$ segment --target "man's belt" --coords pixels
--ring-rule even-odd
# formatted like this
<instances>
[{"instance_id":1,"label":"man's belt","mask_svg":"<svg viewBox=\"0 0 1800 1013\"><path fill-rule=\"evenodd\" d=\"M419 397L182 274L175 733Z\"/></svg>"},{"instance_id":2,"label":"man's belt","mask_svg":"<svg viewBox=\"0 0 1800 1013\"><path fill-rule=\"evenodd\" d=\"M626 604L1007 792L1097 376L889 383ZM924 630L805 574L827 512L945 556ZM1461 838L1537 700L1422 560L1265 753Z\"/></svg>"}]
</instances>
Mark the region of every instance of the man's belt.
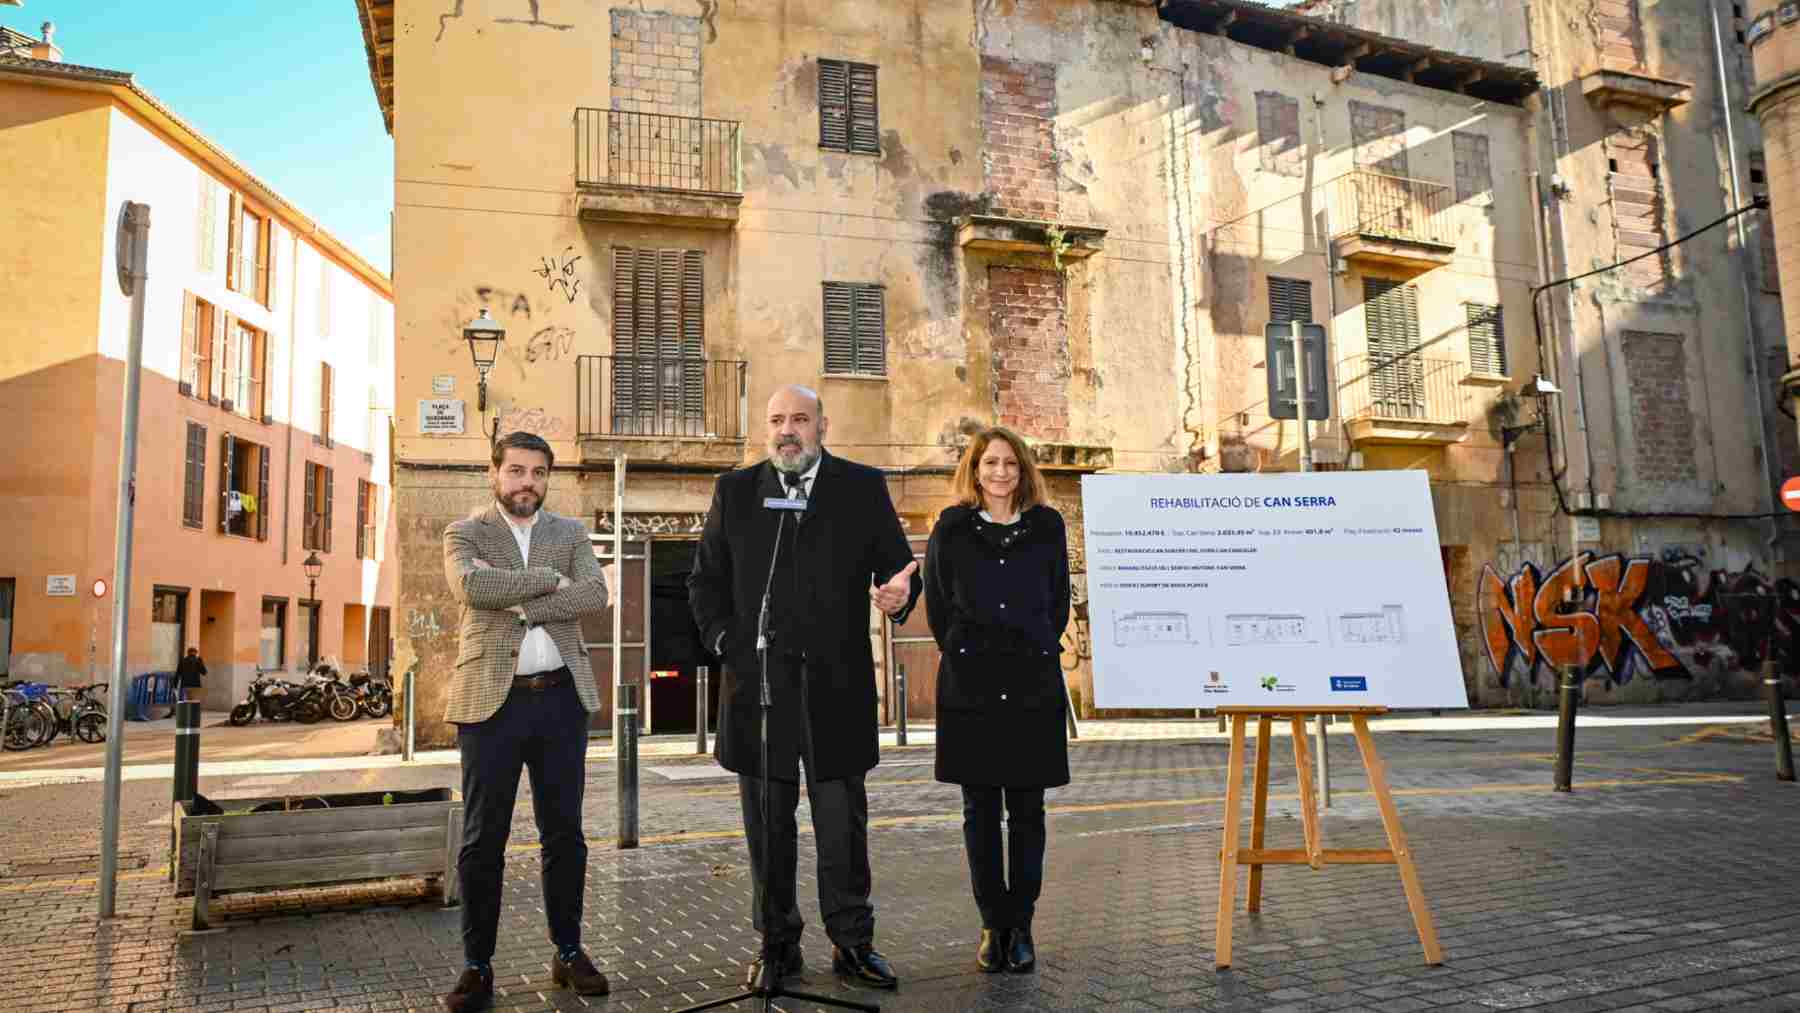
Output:
<instances>
[{"instance_id":1,"label":"man's belt","mask_svg":"<svg viewBox=\"0 0 1800 1013\"><path fill-rule=\"evenodd\" d=\"M514 689L524 689L534 691L542 691L560 686L572 679L571 671L565 666L554 670L526 675L515 676L512 684Z\"/></svg>"}]
</instances>

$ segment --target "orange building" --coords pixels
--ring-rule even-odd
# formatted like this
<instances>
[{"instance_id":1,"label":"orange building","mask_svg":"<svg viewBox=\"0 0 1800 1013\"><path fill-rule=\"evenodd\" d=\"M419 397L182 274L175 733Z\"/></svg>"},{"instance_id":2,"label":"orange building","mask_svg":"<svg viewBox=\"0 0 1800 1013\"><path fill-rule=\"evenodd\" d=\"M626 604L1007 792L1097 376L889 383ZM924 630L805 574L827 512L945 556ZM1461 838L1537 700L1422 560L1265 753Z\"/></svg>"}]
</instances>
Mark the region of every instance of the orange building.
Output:
<instances>
[{"instance_id":1,"label":"orange building","mask_svg":"<svg viewBox=\"0 0 1800 1013\"><path fill-rule=\"evenodd\" d=\"M298 669L315 657L335 656L347 667L385 668L390 652L396 561L388 453L392 390L392 288L389 280L122 73L67 64L53 45L11 32L0 59L0 294L14 325L0 332L0 382L10 435L0 466L0 512L11 528L0 544L0 675L69 684L104 680L110 671L113 595L129 594L128 674L171 669L186 646L198 647L210 670L203 699L210 708L230 706L260 667ZM131 304L118 283L114 231L126 200L151 206L131 588L96 588L113 579L117 488ZM323 566L311 585L301 564L314 554Z\"/></svg>"}]
</instances>

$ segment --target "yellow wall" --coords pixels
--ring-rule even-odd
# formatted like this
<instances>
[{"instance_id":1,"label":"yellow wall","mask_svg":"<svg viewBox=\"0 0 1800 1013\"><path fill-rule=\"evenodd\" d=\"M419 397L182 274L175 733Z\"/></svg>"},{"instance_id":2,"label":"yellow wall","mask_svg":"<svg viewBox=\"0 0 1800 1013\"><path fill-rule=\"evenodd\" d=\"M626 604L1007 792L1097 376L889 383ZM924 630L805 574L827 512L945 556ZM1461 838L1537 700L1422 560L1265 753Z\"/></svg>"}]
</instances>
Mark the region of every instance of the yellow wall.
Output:
<instances>
[{"instance_id":1,"label":"yellow wall","mask_svg":"<svg viewBox=\"0 0 1800 1013\"><path fill-rule=\"evenodd\" d=\"M15 656L52 652L89 641L86 591L72 598L46 598L41 574L86 574L88 504L93 496L90 448L98 406L94 355L99 321L109 107L106 96L0 81L0 222L0 304L21 315L0 344L0 403L6 404L10 443L28 451L6 454L0 462L0 500L15 531L60 529L62 537L0 539L0 576L19 577L12 649Z\"/></svg>"}]
</instances>

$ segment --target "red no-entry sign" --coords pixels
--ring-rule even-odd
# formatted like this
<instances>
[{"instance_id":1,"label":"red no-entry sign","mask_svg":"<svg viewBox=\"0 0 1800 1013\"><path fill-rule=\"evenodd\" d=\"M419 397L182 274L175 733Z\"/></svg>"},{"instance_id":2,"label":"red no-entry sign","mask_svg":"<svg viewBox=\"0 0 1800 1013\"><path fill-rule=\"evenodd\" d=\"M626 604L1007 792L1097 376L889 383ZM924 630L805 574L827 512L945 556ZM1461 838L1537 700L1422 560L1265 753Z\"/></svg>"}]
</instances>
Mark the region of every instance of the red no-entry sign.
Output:
<instances>
[{"instance_id":1,"label":"red no-entry sign","mask_svg":"<svg viewBox=\"0 0 1800 1013\"><path fill-rule=\"evenodd\" d=\"M1780 491L1782 503L1791 511L1800 512L1800 476L1786 480L1783 484Z\"/></svg>"}]
</instances>

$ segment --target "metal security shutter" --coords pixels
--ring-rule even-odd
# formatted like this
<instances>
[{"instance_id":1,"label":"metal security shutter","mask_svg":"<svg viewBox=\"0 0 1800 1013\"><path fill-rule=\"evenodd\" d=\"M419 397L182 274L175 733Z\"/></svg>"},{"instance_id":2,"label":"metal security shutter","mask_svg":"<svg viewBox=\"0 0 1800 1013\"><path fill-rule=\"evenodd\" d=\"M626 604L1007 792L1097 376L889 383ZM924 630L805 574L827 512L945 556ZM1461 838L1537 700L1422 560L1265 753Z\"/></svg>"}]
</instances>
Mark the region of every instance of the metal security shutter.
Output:
<instances>
[{"instance_id":1,"label":"metal security shutter","mask_svg":"<svg viewBox=\"0 0 1800 1013\"><path fill-rule=\"evenodd\" d=\"M1497 306L1470 303L1466 305L1470 366L1471 372L1502 376L1507 375L1505 344L1501 309Z\"/></svg>"},{"instance_id":2,"label":"metal security shutter","mask_svg":"<svg viewBox=\"0 0 1800 1013\"><path fill-rule=\"evenodd\" d=\"M204 500L205 426L190 422L186 424L186 454L184 480L183 523L188 527L203 528Z\"/></svg>"},{"instance_id":3,"label":"metal security shutter","mask_svg":"<svg viewBox=\"0 0 1800 1013\"><path fill-rule=\"evenodd\" d=\"M1268 283L1271 322L1303 321L1312 322L1311 291L1310 281L1299 279L1284 278L1270 276Z\"/></svg>"},{"instance_id":4,"label":"metal security shutter","mask_svg":"<svg viewBox=\"0 0 1800 1013\"><path fill-rule=\"evenodd\" d=\"M854 373L856 360L853 324L853 286L839 282L824 282L824 295L825 347L825 373Z\"/></svg>"},{"instance_id":5,"label":"metal security shutter","mask_svg":"<svg viewBox=\"0 0 1800 1013\"><path fill-rule=\"evenodd\" d=\"M880 154L876 68L868 65L850 64L849 69L849 150L854 153Z\"/></svg>"},{"instance_id":6,"label":"metal security shutter","mask_svg":"<svg viewBox=\"0 0 1800 1013\"><path fill-rule=\"evenodd\" d=\"M820 147L840 151L849 151L849 66L841 61L820 59L818 63L818 95L820 115Z\"/></svg>"},{"instance_id":7,"label":"metal security shutter","mask_svg":"<svg viewBox=\"0 0 1800 1013\"><path fill-rule=\"evenodd\" d=\"M1380 416L1404 418L1424 417L1423 363L1419 356L1420 339L1416 288L1401 282L1380 278L1364 278L1364 293L1369 359L1369 391L1374 410Z\"/></svg>"}]
</instances>

